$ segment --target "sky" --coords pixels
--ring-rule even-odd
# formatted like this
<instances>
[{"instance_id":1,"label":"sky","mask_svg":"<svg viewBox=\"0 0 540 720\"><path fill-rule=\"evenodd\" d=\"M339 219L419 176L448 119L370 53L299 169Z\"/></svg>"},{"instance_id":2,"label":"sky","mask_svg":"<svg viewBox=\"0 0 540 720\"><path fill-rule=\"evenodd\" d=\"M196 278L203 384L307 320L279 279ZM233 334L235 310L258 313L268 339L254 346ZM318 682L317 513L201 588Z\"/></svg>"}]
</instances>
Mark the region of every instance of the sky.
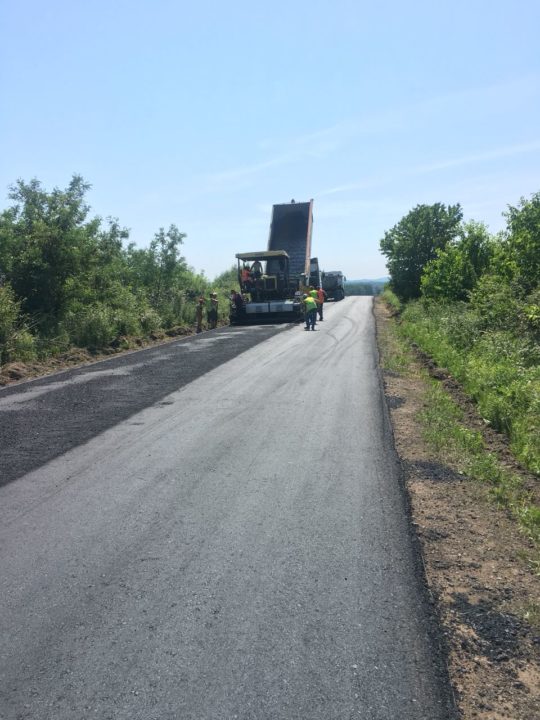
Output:
<instances>
[{"instance_id":1,"label":"sky","mask_svg":"<svg viewBox=\"0 0 540 720\"><path fill-rule=\"evenodd\" d=\"M174 224L187 235L182 250L190 266L211 278L233 266L235 253L266 249L272 204L314 199L313 250L323 270L341 270L350 278L378 278L388 273L378 245L383 235L417 204L462 204L464 218L485 222L492 233L505 229L504 210L540 190L540 2L536 0L455 0L451 1L275 0L271 2L154 0L3 0L0 7L0 210L9 206L8 189L17 179L39 179L47 190L66 187L74 173L93 185L87 197L94 215L117 218L130 232L130 241L145 248L159 228Z\"/></svg>"}]
</instances>

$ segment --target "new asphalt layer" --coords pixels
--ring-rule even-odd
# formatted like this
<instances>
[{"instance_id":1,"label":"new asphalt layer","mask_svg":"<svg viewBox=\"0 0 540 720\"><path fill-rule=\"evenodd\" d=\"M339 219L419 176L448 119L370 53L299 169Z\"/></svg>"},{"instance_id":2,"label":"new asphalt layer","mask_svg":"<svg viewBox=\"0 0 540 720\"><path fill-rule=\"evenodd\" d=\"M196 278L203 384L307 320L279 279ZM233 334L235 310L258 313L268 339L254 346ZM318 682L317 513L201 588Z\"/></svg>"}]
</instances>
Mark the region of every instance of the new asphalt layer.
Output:
<instances>
[{"instance_id":1,"label":"new asphalt layer","mask_svg":"<svg viewBox=\"0 0 540 720\"><path fill-rule=\"evenodd\" d=\"M0 719L76 720L90 717L119 720L344 720L441 720L454 717L436 625L425 596L379 376L370 298L350 298L327 307L324 323L308 334L300 326L225 328L0 391L0 631Z\"/></svg>"}]
</instances>

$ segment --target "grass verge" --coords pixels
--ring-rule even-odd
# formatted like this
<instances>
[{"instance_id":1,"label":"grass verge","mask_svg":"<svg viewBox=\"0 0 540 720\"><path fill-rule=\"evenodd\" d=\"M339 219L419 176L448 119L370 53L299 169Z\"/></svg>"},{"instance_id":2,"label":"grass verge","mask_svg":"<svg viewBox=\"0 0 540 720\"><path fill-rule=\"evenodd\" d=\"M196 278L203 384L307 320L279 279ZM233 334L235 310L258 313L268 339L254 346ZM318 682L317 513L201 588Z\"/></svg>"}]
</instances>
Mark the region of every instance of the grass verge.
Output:
<instances>
[{"instance_id":1,"label":"grass verge","mask_svg":"<svg viewBox=\"0 0 540 720\"><path fill-rule=\"evenodd\" d=\"M461 407L440 382L431 378L427 370L423 370L426 386L423 409L419 415L425 440L439 460L456 472L488 487L489 495L498 506L507 510L517 523L521 531L536 545L535 558L528 558L529 563L540 573L540 509L532 493L526 487L522 476L506 468L495 454L487 449L482 433L467 426L465 415ZM410 327L404 332L401 322L391 322L391 337L386 339L381 361L383 370L405 374L417 372L413 348ZM385 291L382 298L394 316L400 311L399 301L392 294Z\"/></svg>"}]
</instances>

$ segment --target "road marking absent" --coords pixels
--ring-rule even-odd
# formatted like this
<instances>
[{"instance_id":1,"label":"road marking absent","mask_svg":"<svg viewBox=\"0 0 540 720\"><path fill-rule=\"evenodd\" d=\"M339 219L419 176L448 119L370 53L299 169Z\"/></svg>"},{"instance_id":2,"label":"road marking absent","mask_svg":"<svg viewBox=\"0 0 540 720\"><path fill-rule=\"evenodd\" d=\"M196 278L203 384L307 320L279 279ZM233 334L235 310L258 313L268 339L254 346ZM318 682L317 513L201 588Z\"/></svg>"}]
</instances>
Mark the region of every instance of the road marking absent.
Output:
<instances>
[{"instance_id":1,"label":"road marking absent","mask_svg":"<svg viewBox=\"0 0 540 720\"><path fill-rule=\"evenodd\" d=\"M59 389L68 385L72 385L83 384L97 377L102 377L127 376L131 374L133 368L118 368L107 370L99 370L91 372L87 372L72 378L61 381L49 383L40 387L34 387L29 390L24 390L19 393L10 395L5 398L0 398L0 411L12 409L17 406L36 399L41 396Z\"/></svg>"}]
</instances>

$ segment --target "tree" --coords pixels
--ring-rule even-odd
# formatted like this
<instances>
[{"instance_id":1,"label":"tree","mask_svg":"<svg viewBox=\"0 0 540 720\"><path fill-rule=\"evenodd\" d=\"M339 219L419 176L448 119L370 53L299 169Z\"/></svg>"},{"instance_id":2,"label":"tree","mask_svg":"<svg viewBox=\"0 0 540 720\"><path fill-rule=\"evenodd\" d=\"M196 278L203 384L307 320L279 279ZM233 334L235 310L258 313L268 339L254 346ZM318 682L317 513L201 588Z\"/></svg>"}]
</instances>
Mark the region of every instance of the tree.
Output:
<instances>
[{"instance_id":1,"label":"tree","mask_svg":"<svg viewBox=\"0 0 540 720\"><path fill-rule=\"evenodd\" d=\"M443 250L458 234L462 214L461 205L448 206L438 203L433 205L418 205L403 218L391 230L387 231L380 243L381 252L388 258L387 266L390 276L390 284L395 293L403 300L407 300L419 297L421 293L421 278L425 265L437 257L437 250Z\"/></svg>"},{"instance_id":2,"label":"tree","mask_svg":"<svg viewBox=\"0 0 540 720\"><path fill-rule=\"evenodd\" d=\"M16 295L22 301L22 310L37 319L42 327L49 326L59 319L64 311L68 297L68 280L81 273L91 259L95 250L95 238L100 222L97 218L85 223L89 210L84 201L84 196L90 186L78 175L74 175L66 190L55 188L51 194L44 191L39 181L34 179L27 183L20 180L12 187L9 197L15 202L14 206L3 213L0 225L0 254L5 261L6 275Z\"/></svg>"},{"instance_id":3,"label":"tree","mask_svg":"<svg viewBox=\"0 0 540 720\"><path fill-rule=\"evenodd\" d=\"M212 284L215 286L229 290L239 287L238 269L236 265L234 265L229 269L216 276Z\"/></svg>"},{"instance_id":4,"label":"tree","mask_svg":"<svg viewBox=\"0 0 540 720\"><path fill-rule=\"evenodd\" d=\"M429 298L462 301L468 300L469 295L488 266L492 252L493 242L485 226L481 223L472 221L462 226L459 240L449 242L445 248L436 250L436 258L425 265L421 278L421 287L422 295Z\"/></svg>"},{"instance_id":5,"label":"tree","mask_svg":"<svg viewBox=\"0 0 540 720\"><path fill-rule=\"evenodd\" d=\"M522 287L524 294L531 292L540 286L540 192L536 192L529 201L522 197L519 206L515 207L510 206L506 214L507 222L507 234L503 249L503 258L512 277Z\"/></svg>"}]
</instances>

